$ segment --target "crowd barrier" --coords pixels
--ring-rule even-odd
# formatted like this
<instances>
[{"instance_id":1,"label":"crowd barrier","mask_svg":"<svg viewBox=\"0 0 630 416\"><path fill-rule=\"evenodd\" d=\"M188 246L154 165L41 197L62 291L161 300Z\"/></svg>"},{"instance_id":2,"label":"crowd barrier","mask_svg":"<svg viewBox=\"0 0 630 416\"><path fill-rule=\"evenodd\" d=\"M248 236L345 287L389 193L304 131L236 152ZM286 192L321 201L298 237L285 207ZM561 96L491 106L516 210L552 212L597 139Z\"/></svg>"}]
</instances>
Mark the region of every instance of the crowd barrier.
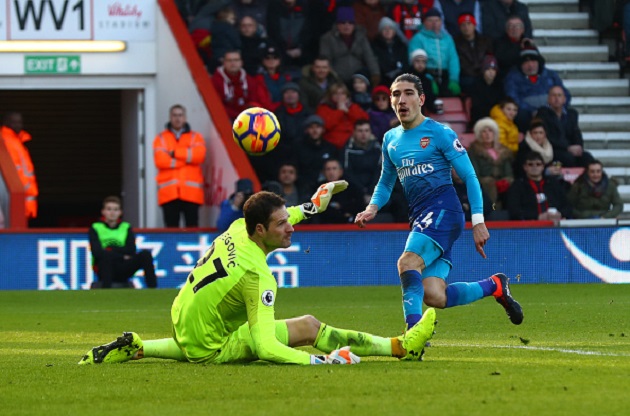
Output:
<instances>
[{"instance_id":1,"label":"crowd barrier","mask_svg":"<svg viewBox=\"0 0 630 416\"><path fill-rule=\"evenodd\" d=\"M604 226L590 227L502 228L490 229L491 237L485 249L488 259L483 259L475 250L471 230L467 228L452 249L453 267L448 281L476 281L497 272L503 272L512 277L519 275L518 283L630 283L630 227ZM291 247L270 253L268 262L281 287L384 285L399 285L396 262L404 246L408 232L404 226L376 227L359 230L355 227L310 227L302 226L293 236ZM0 232L0 290L22 289L33 290L71 290L88 289L95 277L92 271L88 240L86 231L31 231L20 233ZM137 230L137 248L150 250L154 255L159 288L180 287L217 232L188 232L164 230ZM132 281L139 288L145 285L140 271Z\"/></svg>"}]
</instances>

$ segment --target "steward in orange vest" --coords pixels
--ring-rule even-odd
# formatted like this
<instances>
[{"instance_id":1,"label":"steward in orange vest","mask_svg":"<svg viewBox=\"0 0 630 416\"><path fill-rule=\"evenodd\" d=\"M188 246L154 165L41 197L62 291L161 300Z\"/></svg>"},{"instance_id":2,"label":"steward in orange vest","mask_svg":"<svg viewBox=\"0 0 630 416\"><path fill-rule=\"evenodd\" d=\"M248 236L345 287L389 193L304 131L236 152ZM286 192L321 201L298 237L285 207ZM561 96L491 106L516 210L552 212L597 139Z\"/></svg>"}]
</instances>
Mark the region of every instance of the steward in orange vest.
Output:
<instances>
[{"instance_id":1,"label":"steward in orange vest","mask_svg":"<svg viewBox=\"0 0 630 416\"><path fill-rule=\"evenodd\" d=\"M170 120L166 129L157 135L153 143L154 159L158 172L156 179L158 190L158 204L163 208L164 222L167 227L179 227L180 214L184 214L186 227L198 227L198 207L204 203L204 180L201 165L205 160L206 152L206 145L203 137L198 133L191 130L186 120L186 109L180 105L173 105L170 110Z\"/></svg>"},{"instance_id":2,"label":"steward in orange vest","mask_svg":"<svg viewBox=\"0 0 630 416\"><path fill-rule=\"evenodd\" d=\"M24 187L26 196L25 205L26 218L36 218L38 207L37 201L38 191L38 187L34 171L34 167L28 149L22 144L32 139L31 135L22 130L23 124L21 113L11 112L6 114L3 120L3 125L1 129L0 134L6 146L15 166L20 179Z\"/></svg>"}]
</instances>

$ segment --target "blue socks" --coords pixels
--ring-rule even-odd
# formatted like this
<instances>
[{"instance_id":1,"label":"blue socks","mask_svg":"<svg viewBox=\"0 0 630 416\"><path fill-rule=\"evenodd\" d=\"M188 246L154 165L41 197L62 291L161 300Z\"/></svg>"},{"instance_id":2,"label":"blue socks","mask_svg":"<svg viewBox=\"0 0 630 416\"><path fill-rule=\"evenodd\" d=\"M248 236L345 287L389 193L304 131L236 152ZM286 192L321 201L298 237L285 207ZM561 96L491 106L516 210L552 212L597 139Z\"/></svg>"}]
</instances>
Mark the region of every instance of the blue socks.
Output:
<instances>
[{"instance_id":1,"label":"blue socks","mask_svg":"<svg viewBox=\"0 0 630 416\"><path fill-rule=\"evenodd\" d=\"M403 309L405 321L409 328L413 327L422 317L422 307L424 296L424 291L421 274L415 270L409 270L402 273L400 277L402 289L403 305ZM493 294L497 287L495 282L491 277L474 283L467 283L461 282L449 284L446 288L446 295L447 297L446 308L462 305L466 305Z\"/></svg>"},{"instance_id":2,"label":"blue socks","mask_svg":"<svg viewBox=\"0 0 630 416\"><path fill-rule=\"evenodd\" d=\"M490 296L496 289L496 284L492 278L488 278L478 282L470 283L465 283L461 282L449 284L446 289L447 300L446 309L455 306L468 304L487 296Z\"/></svg>"},{"instance_id":3,"label":"blue socks","mask_svg":"<svg viewBox=\"0 0 630 416\"><path fill-rule=\"evenodd\" d=\"M410 270L402 273L400 277L402 289L403 305L403 309L405 317L405 321L409 328L413 327L422 317L422 306L424 295L424 291L421 274L415 270Z\"/></svg>"}]
</instances>

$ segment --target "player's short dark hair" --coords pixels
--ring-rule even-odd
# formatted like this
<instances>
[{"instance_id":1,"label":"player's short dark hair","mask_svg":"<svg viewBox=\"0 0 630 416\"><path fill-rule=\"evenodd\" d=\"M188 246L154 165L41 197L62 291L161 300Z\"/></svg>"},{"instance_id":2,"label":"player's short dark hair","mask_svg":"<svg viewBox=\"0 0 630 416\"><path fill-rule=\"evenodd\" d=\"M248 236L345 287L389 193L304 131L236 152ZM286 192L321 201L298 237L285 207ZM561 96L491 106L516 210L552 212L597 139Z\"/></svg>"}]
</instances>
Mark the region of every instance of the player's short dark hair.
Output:
<instances>
[{"instance_id":1,"label":"player's short dark hair","mask_svg":"<svg viewBox=\"0 0 630 416\"><path fill-rule=\"evenodd\" d=\"M251 196L244 204L243 211L248 235L253 235L258 224L262 224L266 228L270 227L269 226L272 214L278 209L284 207L286 202L284 198L272 192L265 191L261 191Z\"/></svg>"},{"instance_id":2,"label":"player's short dark hair","mask_svg":"<svg viewBox=\"0 0 630 416\"><path fill-rule=\"evenodd\" d=\"M411 82L414 86L418 93L418 95L420 95L424 94L422 83L419 77L413 74L407 73L406 73L399 75L392 83L392 85L398 82Z\"/></svg>"},{"instance_id":3,"label":"player's short dark hair","mask_svg":"<svg viewBox=\"0 0 630 416\"><path fill-rule=\"evenodd\" d=\"M110 195L110 196L105 197L102 204L102 207L105 208L106 204L111 203L116 203L119 207L123 207L122 206L121 198L120 198L117 196Z\"/></svg>"}]
</instances>

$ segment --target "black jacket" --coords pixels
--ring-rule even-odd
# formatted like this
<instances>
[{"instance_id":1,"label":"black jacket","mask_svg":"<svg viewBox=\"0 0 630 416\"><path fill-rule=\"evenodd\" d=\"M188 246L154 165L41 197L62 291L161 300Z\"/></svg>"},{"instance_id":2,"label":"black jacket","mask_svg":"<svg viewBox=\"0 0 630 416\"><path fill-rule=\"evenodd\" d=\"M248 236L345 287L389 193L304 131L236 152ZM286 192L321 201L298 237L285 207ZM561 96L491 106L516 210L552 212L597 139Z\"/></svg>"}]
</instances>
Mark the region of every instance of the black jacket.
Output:
<instances>
[{"instance_id":1,"label":"black jacket","mask_svg":"<svg viewBox=\"0 0 630 416\"><path fill-rule=\"evenodd\" d=\"M298 182L300 190L305 194L313 193L317 186L324 162L329 159L339 159L338 151L336 147L330 143L321 139L319 145L307 136L305 136L296 144L298 165Z\"/></svg>"},{"instance_id":2,"label":"black jacket","mask_svg":"<svg viewBox=\"0 0 630 416\"><path fill-rule=\"evenodd\" d=\"M551 207L555 207L566 218L572 218L572 210L567 198L564 187L555 179L551 177L545 177L543 180L537 183L526 178L520 178L515 180L510 187L508 191L508 201L507 205L511 220L537 220L539 213L545 212ZM541 195L542 202L539 204L537 200L537 194ZM538 186L542 192L536 192L533 186Z\"/></svg>"},{"instance_id":3,"label":"black jacket","mask_svg":"<svg viewBox=\"0 0 630 416\"><path fill-rule=\"evenodd\" d=\"M578 118L578 114L576 110L572 108L568 108L562 117L563 120L559 119L551 108L546 106L538 108L537 117L541 119L545 125L547 136L554 150L559 149L566 150L569 145L578 145L583 146L583 140L582 133L579 127Z\"/></svg>"},{"instance_id":4,"label":"black jacket","mask_svg":"<svg viewBox=\"0 0 630 416\"><path fill-rule=\"evenodd\" d=\"M382 152L381 146L375 137L369 144L366 149L358 148L351 137L342 150L342 163L345 175L349 181L358 186L363 195L371 195L380 176Z\"/></svg>"}]
</instances>

